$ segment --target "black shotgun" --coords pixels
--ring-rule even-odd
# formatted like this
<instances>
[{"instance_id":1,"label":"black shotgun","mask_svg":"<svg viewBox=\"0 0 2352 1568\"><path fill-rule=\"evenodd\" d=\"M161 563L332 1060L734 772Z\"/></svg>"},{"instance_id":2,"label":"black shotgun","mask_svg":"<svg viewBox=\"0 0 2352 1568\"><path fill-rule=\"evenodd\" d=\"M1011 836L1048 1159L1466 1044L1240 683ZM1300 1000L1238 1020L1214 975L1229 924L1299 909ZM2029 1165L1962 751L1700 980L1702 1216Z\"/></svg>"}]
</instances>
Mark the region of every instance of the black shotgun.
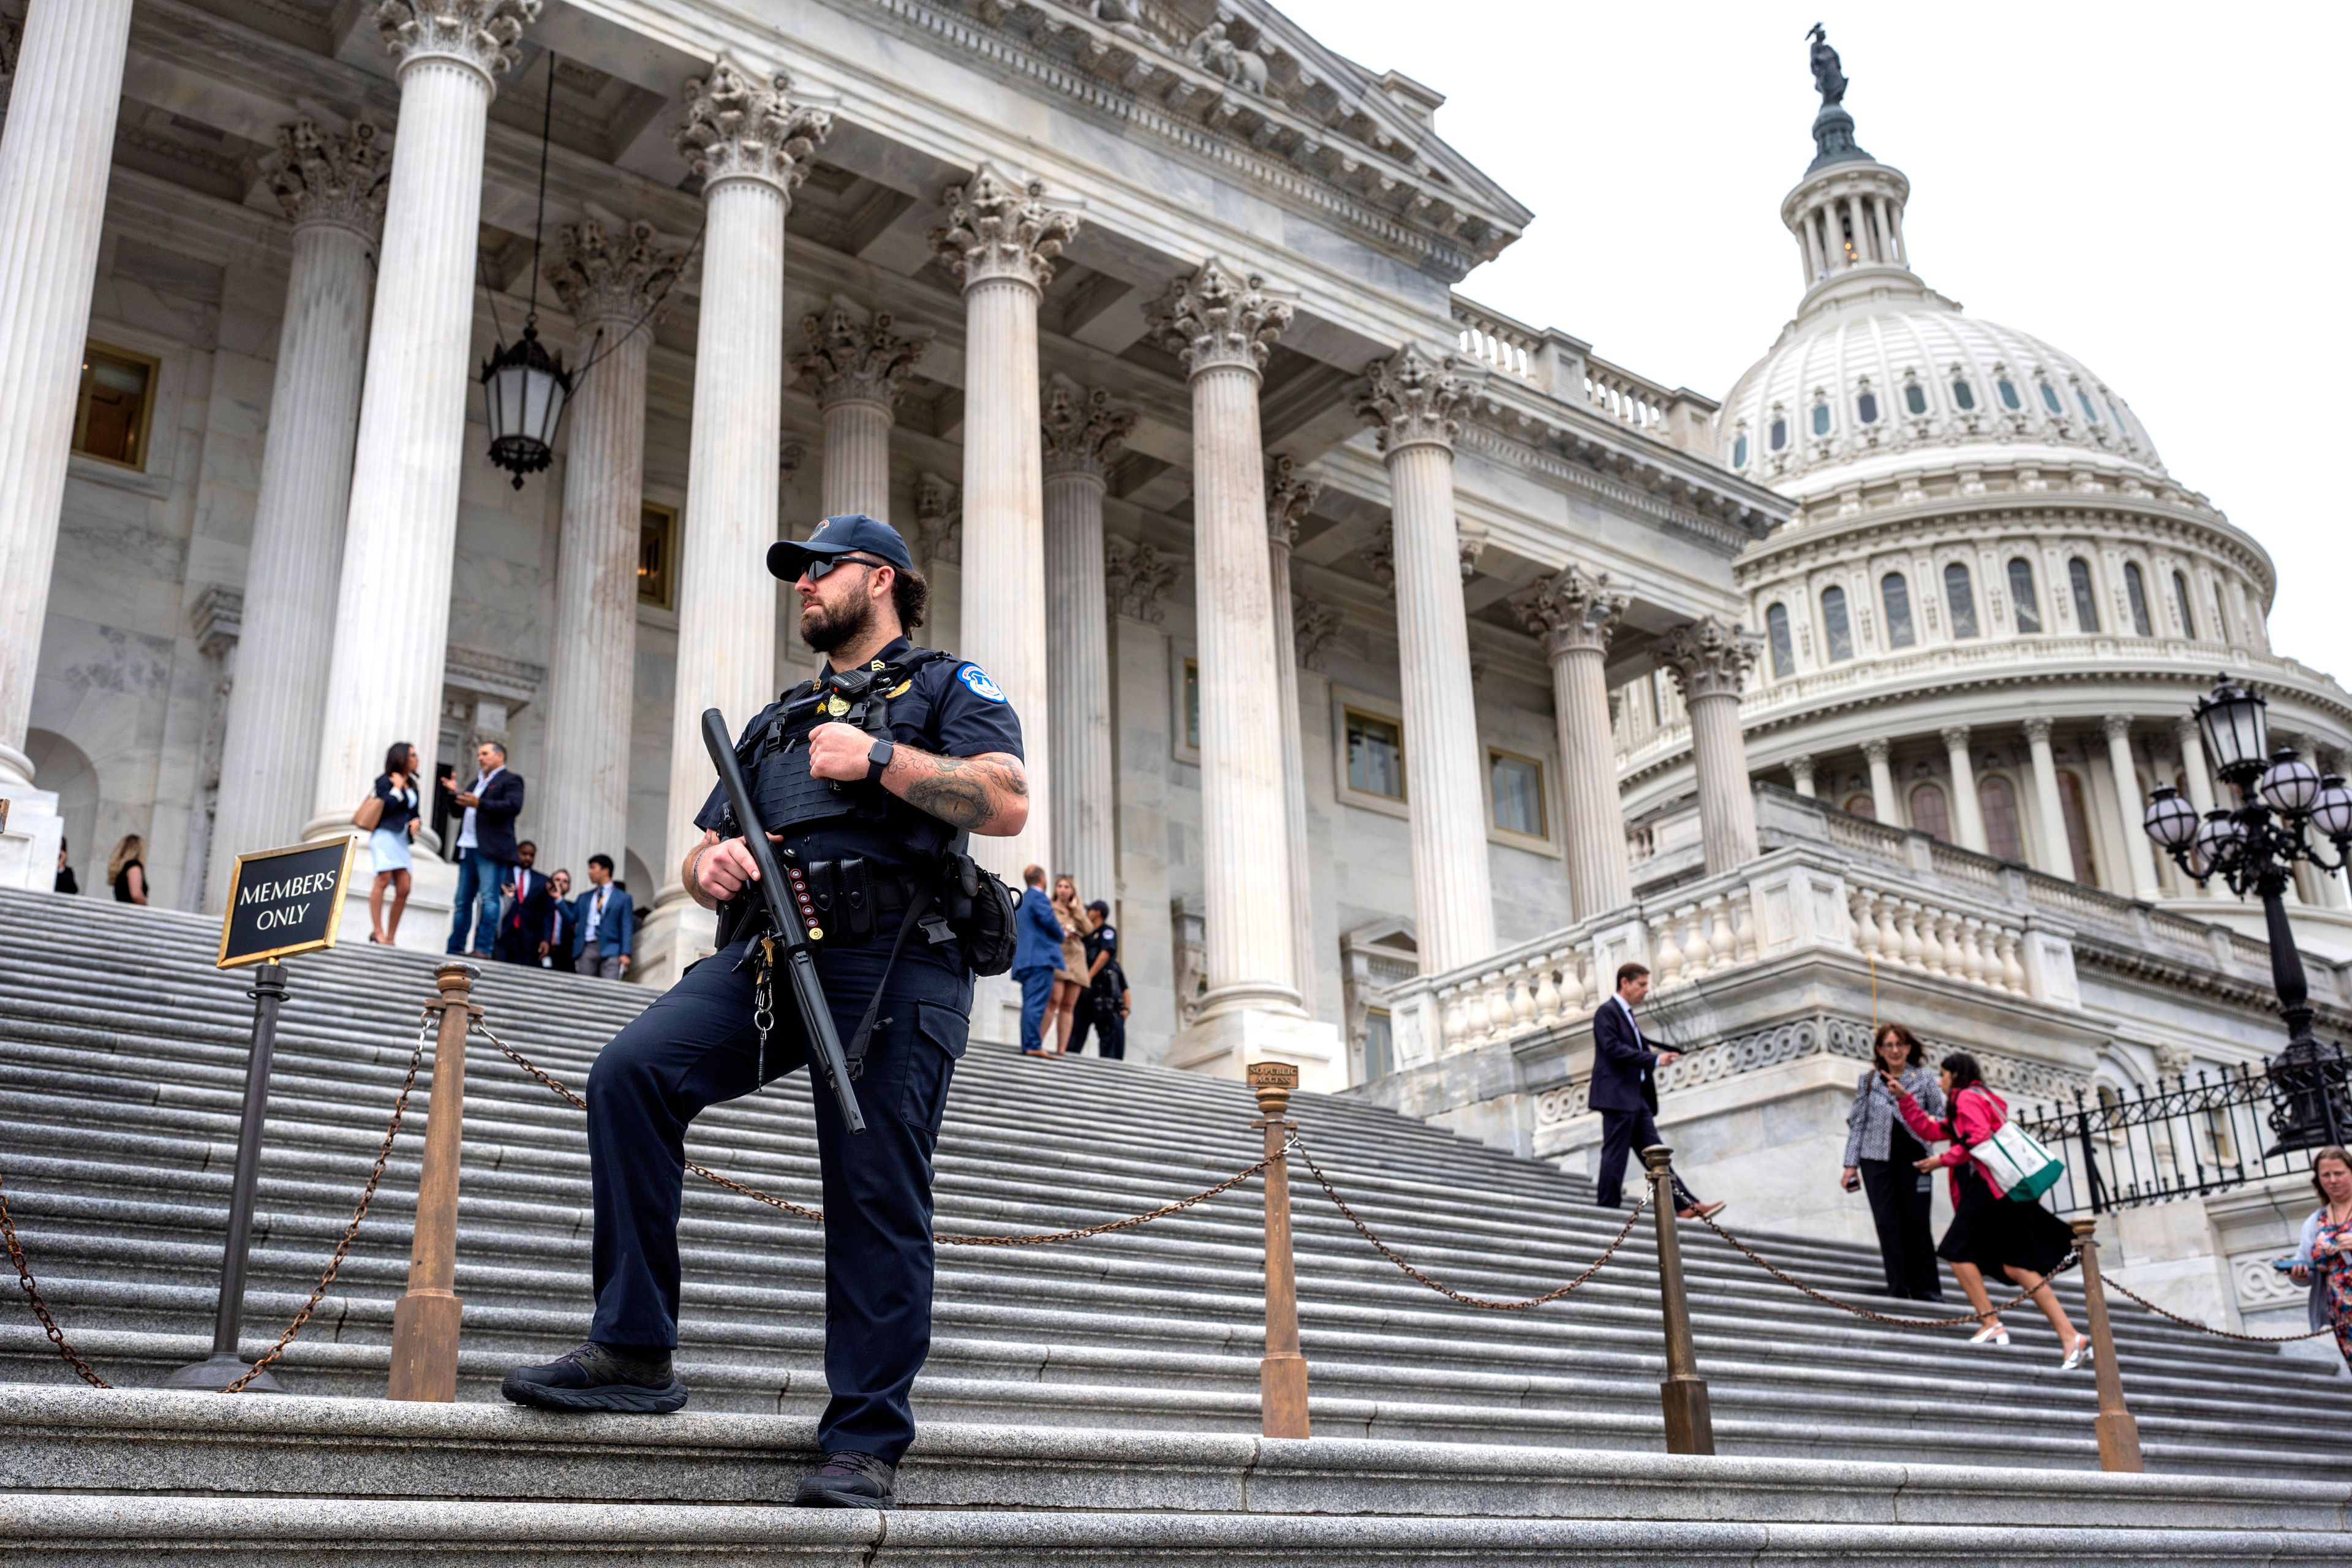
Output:
<instances>
[{"instance_id":1,"label":"black shotgun","mask_svg":"<svg viewBox=\"0 0 2352 1568\"><path fill-rule=\"evenodd\" d=\"M861 1134L866 1128L841 1043L815 967L804 925L805 915L793 906L806 898L796 888L788 893L786 878L751 799L725 717L718 709L709 709L702 714L702 733L759 874L758 884L776 939L783 951L780 967L789 981L812 1069L821 1073L838 1101L848 1131Z\"/></svg>"}]
</instances>

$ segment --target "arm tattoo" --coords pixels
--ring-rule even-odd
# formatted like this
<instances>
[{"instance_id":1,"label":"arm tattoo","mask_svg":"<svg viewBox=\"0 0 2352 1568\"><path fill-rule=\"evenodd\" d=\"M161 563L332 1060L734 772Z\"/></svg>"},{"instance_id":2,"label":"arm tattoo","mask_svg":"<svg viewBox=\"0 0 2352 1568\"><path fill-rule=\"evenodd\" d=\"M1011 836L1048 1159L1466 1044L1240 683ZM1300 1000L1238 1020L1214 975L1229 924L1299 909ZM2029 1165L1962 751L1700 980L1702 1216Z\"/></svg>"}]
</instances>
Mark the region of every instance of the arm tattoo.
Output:
<instances>
[{"instance_id":1,"label":"arm tattoo","mask_svg":"<svg viewBox=\"0 0 2352 1568\"><path fill-rule=\"evenodd\" d=\"M897 754L918 772L900 793L907 802L960 828L982 832L1010 800L1027 796L1025 773L1016 764L996 755L970 758L935 756L901 746Z\"/></svg>"}]
</instances>

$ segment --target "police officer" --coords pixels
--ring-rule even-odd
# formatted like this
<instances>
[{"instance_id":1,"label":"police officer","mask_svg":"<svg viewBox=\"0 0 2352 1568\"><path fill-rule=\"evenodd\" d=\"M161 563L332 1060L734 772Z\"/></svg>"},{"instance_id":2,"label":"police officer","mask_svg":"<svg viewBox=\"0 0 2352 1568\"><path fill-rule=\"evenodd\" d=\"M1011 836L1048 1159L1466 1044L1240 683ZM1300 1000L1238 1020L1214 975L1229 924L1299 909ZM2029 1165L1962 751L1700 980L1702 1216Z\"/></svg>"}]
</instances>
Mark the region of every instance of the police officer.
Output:
<instances>
[{"instance_id":1,"label":"police officer","mask_svg":"<svg viewBox=\"0 0 2352 1568\"><path fill-rule=\"evenodd\" d=\"M818 1428L824 1461L798 1489L801 1505L889 1507L897 1463L914 1435L908 1394L929 1348L934 1262L931 1164L955 1060L965 1051L972 983L962 946L930 897L959 834L1016 834L1029 813L1019 722L1003 692L980 668L908 644L929 596L900 535L882 521L851 514L824 520L807 542L773 544L768 568L795 586L803 640L827 657L824 674L766 708L743 733L737 752L781 858L803 870L821 914L815 960L839 1037L850 1047L871 1003L874 1022L852 1080L867 1130L848 1134L835 1098L820 1085L813 1096L825 1214L826 1376L832 1397ZM697 901L719 910L721 944L605 1046L588 1079L588 1124L595 1220L592 1263L597 1307L587 1343L551 1363L510 1371L501 1391L512 1401L551 1410L667 1412L685 1405L688 1391L673 1372L681 1270L677 1244L686 1128L705 1107L745 1095L804 1059L783 975L762 994L763 913L752 859L720 789L695 818L705 836L681 864L681 879ZM867 707L887 703L887 734Z\"/></svg>"}]
</instances>

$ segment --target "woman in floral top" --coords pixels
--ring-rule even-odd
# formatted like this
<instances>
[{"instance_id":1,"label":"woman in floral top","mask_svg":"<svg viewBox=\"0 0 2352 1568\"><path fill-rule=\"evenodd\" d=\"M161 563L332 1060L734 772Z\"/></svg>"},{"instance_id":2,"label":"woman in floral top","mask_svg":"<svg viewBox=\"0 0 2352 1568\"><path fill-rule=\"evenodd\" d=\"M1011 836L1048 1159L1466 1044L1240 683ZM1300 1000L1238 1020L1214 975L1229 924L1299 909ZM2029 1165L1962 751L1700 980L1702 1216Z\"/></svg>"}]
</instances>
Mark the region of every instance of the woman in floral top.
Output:
<instances>
[{"instance_id":1,"label":"woman in floral top","mask_svg":"<svg viewBox=\"0 0 2352 1568\"><path fill-rule=\"evenodd\" d=\"M2338 1145L2320 1150L2314 1162L2313 1181L2323 1205L2306 1220L2291 1275L2296 1282L2310 1284L2310 1327L2332 1327L2339 1351L2352 1367L2352 1153Z\"/></svg>"}]
</instances>

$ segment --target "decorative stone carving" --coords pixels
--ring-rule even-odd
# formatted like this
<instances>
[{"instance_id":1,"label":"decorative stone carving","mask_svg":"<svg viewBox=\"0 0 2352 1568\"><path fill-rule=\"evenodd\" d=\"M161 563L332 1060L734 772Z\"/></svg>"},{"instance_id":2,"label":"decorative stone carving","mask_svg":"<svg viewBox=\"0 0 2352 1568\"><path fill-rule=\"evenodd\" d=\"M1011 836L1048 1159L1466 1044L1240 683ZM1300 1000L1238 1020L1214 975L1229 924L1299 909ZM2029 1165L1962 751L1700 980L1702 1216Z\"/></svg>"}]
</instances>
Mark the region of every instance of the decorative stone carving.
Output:
<instances>
[{"instance_id":1,"label":"decorative stone carving","mask_svg":"<svg viewBox=\"0 0 2352 1568\"><path fill-rule=\"evenodd\" d=\"M342 137L323 132L306 117L279 130L276 164L268 173L267 183L290 222L298 227L311 224L332 224L352 229L373 240L380 231L392 162L374 124L360 121Z\"/></svg>"},{"instance_id":2,"label":"decorative stone carving","mask_svg":"<svg viewBox=\"0 0 2352 1568\"><path fill-rule=\"evenodd\" d=\"M1364 562L1375 581L1385 590L1393 590L1395 581L1392 524L1383 523L1372 542L1359 552L1359 558Z\"/></svg>"},{"instance_id":3,"label":"decorative stone carving","mask_svg":"<svg viewBox=\"0 0 2352 1568\"><path fill-rule=\"evenodd\" d=\"M808 346L792 359L801 385L812 393L821 409L847 399L894 406L901 396L903 376L920 359L928 345L927 337L897 335L891 314L878 311L867 324L844 304L835 303L824 311L804 316L800 324Z\"/></svg>"},{"instance_id":4,"label":"decorative stone carving","mask_svg":"<svg viewBox=\"0 0 2352 1568\"><path fill-rule=\"evenodd\" d=\"M1187 58L1195 65L1235 85L1263 96L1266 91L1268 74L1266 60L1255 51L1242 47L1230 38L1226 22L1220 20L1210 24L1193 37L1187 48Z\"/></svg>"},{"instance_id":5,"label":"decorative stone carving","mask_svg":"<svg viewBox=\"0 0 2352 1568\"><path fill-rule=\"evenodd\" d=\"M788 481L805 460L806 451L804 446L798 442L785 441L779 447L779 463L781 478Z\"/></svg>"},{"instance_id":6,"label":"decorative stone carving","mask_svg":"<svg viewBox=\"0 0 2352 1568\"><path fill-rule=\"evenodd\" d=\"M1119 613L1152 625L1161 624L1165 612L1164 598L1182 572L1181 560L1161 552L1148 542L1131 542L1113 536L1105 542L1106 578L1113 602Z\"/></svg>"},{"instance_id":7,"label":"decorative stone carving","mask_svg":"<svg viewBox=\"0 0 2352 1568\"><path fill-rule=\"evenodd\" d=\"M1293 599L1293 626L1299 666L1304 668L1319 670L1323 668L1326 651L1342 626L1341 617L1336 610L1303 594L1297 594Z\"/></svg>"},{"instance_id":8,"label":"decorative stone carving","mask_svg":"<svg viewBox=\"0 0 2352 1568\"><path fill-rule=\"evenodd\" d=\"M1236 275L1219 259L1212 257L1192 276L1176 279L1149 313L1153 341L1179 359L1190 374L1225 366L1262 372L1270 345L1291 321L1293 308L1286 301L1268 299L1263 292L1265 279L1258 274Z\"/></svg>"},{"instance_id":9,"label":"decorative stone carving","mask_svg":"<svg viewBox=\"0 0 2352 1568\"><path fill-rule=\"evenodd\" d=\"M1862 749L1866 762L1874 766L1886 763L1891 754L1891 742L1882 736L1863 741Z\"/></svg>"},{"instance_id":10,"label":"decorative stone carving","mask_svg":"<svg viewBox=\"0 0 2352 1568\"><path fill-rule=\"evenodd\" d=\"M722 54L708 76L687 82L686 118L675 134L675 147L707 185L739 177L766 181L790 200L792 192L803 182L814 153L831 132L830 112L791 102L789 76L780 71L762 77L753 75L731 58Z\"/></svg>"},{"instance_id":11,"label":"decorative stone carving","mask_svg":"<svg viewBox=\"0 0 2352 1568\"><path fill-rule=\"evenodd\" d=\"M1001 277L1017 279L1042 290L1054 276L1054 259L1080 229L1076 216L1045 204L1043 181L1016 184L982 164L969 182L950 187L941 198L948 222L927 236L929 245L964 289Z\"/></svg>"},{"instance_id":12,"label":"decorative stone carving","mask_svg":"<svg viewBox=\"0 0 2352 1568\"><path fill-rule=\"evenodd\" d=\"M2189 1071L2193 1060L2193 1052L2187 1047L2169 1044L2160 1044L2154 1047L2152 1052L2158 1078L2182 1079Z\"/></svg>"},{"instance_id":13,"label":"decorative stone carving","mask_svg":"<svg viewBox=\"0 0 2352 1568\"><path fill-rule=\"evenodd\" d=\"M1756 634L1710 616L1673 627L1667 632L1661 655L1685 700L1718 695L1738 696L1759 657L1763 640Z\"/></svg>"},{"instance_id":14,"label":"decorative stone carving","mask_svg":"<svg viewBox=\"0 0 2352 1568\"><path fill-rule=\"evenodd\" d=\"M1048 475L1076 472L1100 477L1116 457L1139 417L1134 410L1114 405L1108 393L1098 388L1090 392L1059 378L1048 388L1043 417L1043 471Z\"/></svg>"},{"instance_id":15,"label":"decorative stone carving","mask_svg":"<svg viewBox=\"0 0 2352 1568\"><path fill-rule=\"evenodd\" d=\"M1269 462L1265 487L1269 533L1273 542L1286 549L1296 545L1302 518L1310 510L1322 488L1321 481L1299 476L1294 458L1280 455Z\"/></svg>"},{"instance_id":16,"label":"decorative stone carving","mask_svg":"<svg viewBox=\"0 0 2352 1568\"><path fill-rule=\"evenodd\" d=\"M1628 595L1611 591L1608 573L1589 573L1573 563L1511 598L1510 606L1529 631L1537 635L1548 658L1563 649L1582 648L1605 651L1630 601Z\"/></svg>"},{"instance_id":17,"label":"decorative stone carving","mask_svg":"<svg viewBox=\"0 0 2352 1568\"><path fill-rule=\"evenodd\" d=\"M675 280L683 259L681 248L661 245L657 232L650 223L635 222L619 233L595 214L557 230L557 258L546 277L569 312L585 328L588 323L615 322L625 331L646 325Z\"/></svg>"},{"instance_id":18,"label":"decorative stone carving","mask_svg":"<svg viewBox=\"0 0 2352 1568\"><path fill-rule=\"evenodd\" d=\"M1411 344L1387 359L1373 362L1365 368L1365 381L1355 408L1360 419L1377 429L1380 449L1383 454L1406 446L1427 443L1452 447L1459 433L1460 416L1474 389L1468 380L1448 374L1456 363L1450 357L1434 363Z\"/></svg>"},{"instance_id":19,"label":"decorative stone carving","mask_svg":"<svg viewBox=\"0 0 2352 1568\"><path fill-rule=\"evenodd\" d=\"M2022 721L2022 730L2030 744L2046 744L2050 742L2053 727L2053 721L2045 717L2028 717Z\"/></svg>"},{"instance_id":20,"label":"decorative stone carving","mask_svg":"<svg viewBox=\"0 0 2352 1568\"><path fill-rule=\"evenodd\" d=\"M1478 563L1488 542L1484 533L1475 531L1457 522L1456 546L1462 580L1466 585L1476 574Z\"/></svg>"},{"instance_id":21,"label":"decorative stone carving","mask_svg":"<svg viewBox=\"0 0 2352 1568\"><path fill-rule=\"evenodd\" d=\"M919 475L915 488L918 540L924 560L932 563L961 564L961 519L957 508L959 498L956 486L938 474L925 473Z\"/></svg>"},{"instance_id":22,"label":"decorative stone carving","mask_svg":"<svg viewBox=\"0 0 2352 1568\"><path fill-rule=\"evenodd\" d=\"M1137 0L1079 0L1080 5L1088 15L1108 26L1113 32L1124 37L1159 48L1164 47L1141 26L1143 16Z\"/></svg>"},{"instance_id":23,"label":"decorative stone carving","mask_svg":"<svg viewBox=\"0 0 2352 1568\"><path fill-rule=\"evenodd\" d=\"M387 47L404 63L427 55L455 58L492 79L513 68L520 57L516 46L525 27L539 17L542 0L382 0L375 13L376 24Z\"/></svg>"}]
</instances>

